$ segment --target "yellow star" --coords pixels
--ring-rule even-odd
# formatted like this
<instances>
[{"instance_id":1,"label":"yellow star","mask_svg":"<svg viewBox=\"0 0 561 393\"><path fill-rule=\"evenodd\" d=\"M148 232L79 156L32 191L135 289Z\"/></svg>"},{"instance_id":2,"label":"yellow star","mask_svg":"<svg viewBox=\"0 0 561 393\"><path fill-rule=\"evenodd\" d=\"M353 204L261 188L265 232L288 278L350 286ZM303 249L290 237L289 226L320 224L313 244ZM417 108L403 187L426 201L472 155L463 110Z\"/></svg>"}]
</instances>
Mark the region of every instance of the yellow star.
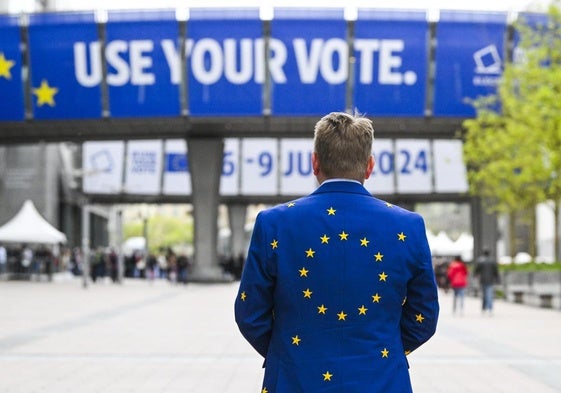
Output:
<instances>
[{"instance_id":1,"label":"yellow star","mask_svg":"<svg viewBox=\"0 0 561 393\"><path fill-rule=\"evenodd\" d=\"M320 237L322 244L327 244L330 238L331 237L329 237L325 234L321 237Z\"/></svg>"},{"instance_id":2,"label":"yellow star","mask_svg":"<svg viewBox=\"0 0 561 393\"><path fill-rule=\"evenodd\" d=\"M381 298L381 296L377 293L374 295L372 295L373 301L373 302L378 303L380 302Z\"/></svg>"},{"instance_id":3,"label":"yellow star","mask_svg":"<svg viewBox=\"0 0 561 393\"><path fill-rule=\"evenodd\" d=\"M389 356L389 350L388 352L387 348L385 348L381 351L382 357L383 358L388 358Z\"/></svg>"},{"instance_id":4,"label":"yellow star","mask_svg":"<svg viewBox=\"0 0 561 393\"><path fill-rule=\"evenodd\" d=\"M383 272L379 274L379 281L386 281L386 278L389 276L384 273L386 272Z\"/></svg>"},{"instance_id":5,"label":"yellow star","mask_svg":"<svg viewBox=\"0 0 561 393\"><path fill-rule=\"evenodd\" d=\"M322 305L317 307L318 309L318 313L323 314L325 314L327 309L323 304Z\"/></svg>"},{"instance_id":6,"label":"yellow star","mask_svg":"<svg viewBox=\"0 0 561 393\"><path fill-rule=\"evenodd\" d=\"M272 249L274 249L278 248L278 240L274 239L270 244L272 247Z\"/></svg>"},{"instance_id":7,"label":"yellow star","mask_svg":"<svg viewBox=\"0 0 561 393\"><path fill-rule=\"evenodd\" d=\"M362 239L360 239L361 246L367 247L369 242L370 241L366 239L366 237Z\"/></svg>"},{"instance_id":8,"label":"yellow star","mask_svg":"<svg viewBox=\"0 0 561 393\"><path fill-rule=\"evenodd\" d=\"M299 270L300 274L300 277L307 277L307 273L310 271L304 268L306 267L303 267L303 268Z\"/></svg>"},{"instance_id":9,"label":"yellow star","mask_svg":"<svg viewBox=\"0 0 561 393\"><path fill-rule=\"evenodd\" d=\"M52 107L56 106L55 105L54 97L58 92L58 88L54 87L50 87L47 81L43 79L39 88L33 88L33 94L37 96L37 106L41 106L47 104Z\"/></svg>"},{"instance_id":10,"label":"yellow star","mask_svg":"<svg viewBox=\"0 0 561 393\"><path fill-rule=\"evenodd\" d=\"M366 315L366 311L368 310L363 304L359 309L358 307L359 313L359 315Z\"/></svg>"},{"instance_id":11,"label":"yellow star","mask_svg":"<svg viewBox=\"0 0 561 393\"><path fill-rule=\"evenodd\" d=\"M260 393L268 393L268 389L267 391L266 387L263 387L262 392Z\"/></svg>"},{"instance_id":12,"label":"yellow star","mask_svg":"<svg viewBox=\"0 0 561 393\"><path fill-rule=\"evenodd\" d=\"M294 207L295 205L295 203L293 202L289 202L287 205L287 207Z\"/></svg>"},{"instance_id":13,"label":"yellow star","mask_svg":"<svg viewBox=\"0 0 561 393\"><path fill-rule=\"evenodd\" d=\"M331 377L334 375L332 374L328 371L325 372L327 373L322 374L324 378L324 381L331 381Z\"/></svg>"},{"instance_id":14,"label":"yellow star","mask_svg":"<svg viewBox=\"0 0 561 393\"><path fill-rule=\"evenodd\" d=\"M11 71L10 73L11 68L15 65L15 62L10 60L6 59L3 52L0 52L0 77L3 77L9 80L11 79Z\"/></svg>"},{"instance_id":15,"label":"yellow star","mask_svg":"<svg viewBox=\"0 0 561 393\"><path fill-rule=\"evenodd\" d=\"M335 215L336 210L334 209L332 208L334 207L329 207L331 208L327 209L328 215Z\"/></svg>"},{"instance_id":16,"label":"yellow star","mask_svg":"<svg viewBox=\"0 0 561 393\"><path fill-rule=\"evenodd\" d=\"M241 300L244 301L246 300L247 296L245 291L241 293L240 296Z\"/></svg>"},{"instance_id":17,"label":"yellow star","mask_svg":"<svg viewBox=\"0 0 561 393\"><path fill-rule=\"evenodd\" d=\"M422 323L425 318L423 317L421 313L415 315L416 319L417 322Z\"/></svg>"},{"instance_id":18,"label":"yellow star","mask_svg":"<svg viewBox=\"0 0 561 393\"><path fill-rule=\"evenodd\" d=\"M343 232L339 234L340 238L340 240L346 240L348 239L348 235L349 234L345 233L345 231L341 231Z\"/></svg>"},{"instance_id":19,"label":"yellow star","mask_svg":"<svg viewBox=\"0 0 561 393\"><path fill-rule=\"evenodd\" d=\"M337 314L338 318L338 320L346 320L346 318L347 314L342 311L341 312Z\"/></svg>"},{"instance_id":20,"label":"yellow star","mask_svg":"<svg viewBox=\"0 0 561 393\"><path fill-rule=\"evenodd\" d=\"M315 253L315 251L310 248L304 252L306 252L306 257L309 258L313 258Z\"/></svg>"},{"instance_id":21,"label":"yellow star","mask_svg":"<svg viewBox=\"0 0 561 393\"><path fill-rule=\"evenodd\" d=\"M405 241L406 235L402 232L398 234L397 233L398 239L398 240L403 241Z\"/></svg>"},{"instance_id":22,"label":"yellow star","mask_svg":"<svg viewBox=\"0 0 561 393\"><path fill-rule=\"evenodd\" d=\"M379 251L378 253L374 255L376 263L377 262L381 262L383 257L383 253L382 255Z\"/></svg>"},{"instance_id":23,"label":"yellow star","mask_svg":"<svg viewBox=\"0 0 561 393\"><path fill-rule=\"evenodd\" d=\"M393 206L391 203L387 202L386 201L386 205L388 208L392 208Z\"/></svg>"},{"instance_id":24,"label":"yellow star","mask_svg":"<svg viewBox=\"0 0 561 393\"><path fill-rule=\"evenodd\" d=\"M410 350L406 350L404 353L406 356L410 354L412 352Z\"/></svg>"},{"instance_id":25,"label":"yellow star","mask_svg":"<svg viewBox=\"0 0 561 393\"><path fill-rule=\"evenodd\" d=\"M311 298L311 296L313 292L308 289L310 288L307 288L307 289L303 291L305 299L306 298Z\"/></svg>"},{"instance_id":26,"label":"yellow star","mask_svg":"<svg viewBox=\"0 0 561 393\"><path fill-rule=\"evenodd\" d=\"M297 334L296 336L292 337L292 343L293 345L297 345L298 347L300 340L301 342L301 340Z\"/></svg>"}]
</instances>

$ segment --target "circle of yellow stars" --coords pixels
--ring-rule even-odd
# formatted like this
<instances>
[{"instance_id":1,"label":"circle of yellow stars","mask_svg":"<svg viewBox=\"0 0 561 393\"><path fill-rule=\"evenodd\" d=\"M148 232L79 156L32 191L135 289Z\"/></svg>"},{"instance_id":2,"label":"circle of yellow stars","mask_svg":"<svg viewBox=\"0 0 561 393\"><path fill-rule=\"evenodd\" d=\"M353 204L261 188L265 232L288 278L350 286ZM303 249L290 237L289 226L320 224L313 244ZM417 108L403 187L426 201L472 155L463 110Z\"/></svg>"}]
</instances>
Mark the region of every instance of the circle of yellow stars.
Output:
<instances>
[{"instance_id":1,"label":"circle of yellow stars","mask_svg":"<svg viewBox=\"0 0 561 393\"><path fill-rule=\"evenodd\" d=\"M348 314L342 309L340 312L336 313L338 321L347 321ZM303 339L298 334L291 337L292 345L299 346ZM368 308L364 305L357 307L358 315L363 316L367 315ZM298 270L300 277L304 278L308 277L309 270L304 266ZM302 291L303 298L311 299L313 292L309 287ZM340 241L348 241L350 235L343 230L338 235ZM378 293L371 295L372 303L380 303L383 297ZM378 282L386 282L389 276L383 271L378 274ZM317 306L318 314L326 315L328 309L324 304ZM383 262L384 255L378 250L374 257L374 262ZM324 381L332 381L333 375L329 370L322 374ZM305 252L306 258L314 258L316 251L310 247ZM329 244L330 237L325 233L319 238L322 244ZM390 352L386 347L379 351L382 358L389 358ZM360 243L360 247L368 247L370 242L366 237L359 239ZM396 233L398 241L405 242L407 236L404 232ZM337 211L332 205L326 211L328 216L335 216ZM419 323L423 323L425 317L420 313L415 315L415 321ZM279 243L277 239L273 239L270 244L273 250L279 248ZM247 295L244 290L240 295L241 301L246 301ZM289 202L286 206L290 208L295 206L296 202ZM392 204L386 203L387 208L393 208ZM261 393L268 393L265 386ZM404 298L402 304L404 306L406 298ZM411 352L406 350L405 355ZM0 56L0 65L2 59Z\"/></svg>"}]
</instances>

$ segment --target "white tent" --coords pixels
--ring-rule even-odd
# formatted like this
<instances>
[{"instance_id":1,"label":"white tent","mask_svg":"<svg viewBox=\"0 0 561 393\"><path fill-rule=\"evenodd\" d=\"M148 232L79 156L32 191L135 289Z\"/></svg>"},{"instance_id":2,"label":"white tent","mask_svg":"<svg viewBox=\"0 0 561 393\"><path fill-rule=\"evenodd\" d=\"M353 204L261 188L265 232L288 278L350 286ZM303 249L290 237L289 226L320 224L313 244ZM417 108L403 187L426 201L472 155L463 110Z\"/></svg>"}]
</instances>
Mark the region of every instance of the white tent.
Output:
<instances>
[{"instance_id":1,"label":"white tent","mask_svg":"<svg viewBox=\"0 0 561 393\"><path fill-rule=\"evenodd\" d=\"M66 243L67 239L65 234L59 231L40 215L36 208L31 200L26 200L19 212L9 221L0 227L0 242L24 243L45 244L51 244Z\"/></svg>"}]
</instances>

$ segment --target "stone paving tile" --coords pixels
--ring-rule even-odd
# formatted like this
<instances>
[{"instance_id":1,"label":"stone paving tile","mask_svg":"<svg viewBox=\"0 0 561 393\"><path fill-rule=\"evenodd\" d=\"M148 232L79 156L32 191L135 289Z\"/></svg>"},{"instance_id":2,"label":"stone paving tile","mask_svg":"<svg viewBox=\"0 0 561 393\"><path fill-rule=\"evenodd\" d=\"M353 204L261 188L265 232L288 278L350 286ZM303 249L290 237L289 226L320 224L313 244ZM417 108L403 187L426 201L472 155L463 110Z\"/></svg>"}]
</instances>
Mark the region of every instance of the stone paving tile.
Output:
<instances>
[{"instance_id":1,"label":"stone paving tile","mask_svg":"<svg viewBox=\"0 0 561 393\"><path fill-rule=\"evenodd\" d=\"M68 280L49 283L0 282L0 393L133 393L231 393L260 392L262 360L242 338L233 320L233 303L238 283L178 286L163 282L126 281L123 285L99 283L83 289L80 280ZM413 385L415 393L523 393L561 393L561 312L497 301L493 317L481 315L479 299L467 298L463 316L454 316L451 311L451 293L441 293L441 317L436 335L432 340L409 357Z\"/></svg>"}]
</instances>

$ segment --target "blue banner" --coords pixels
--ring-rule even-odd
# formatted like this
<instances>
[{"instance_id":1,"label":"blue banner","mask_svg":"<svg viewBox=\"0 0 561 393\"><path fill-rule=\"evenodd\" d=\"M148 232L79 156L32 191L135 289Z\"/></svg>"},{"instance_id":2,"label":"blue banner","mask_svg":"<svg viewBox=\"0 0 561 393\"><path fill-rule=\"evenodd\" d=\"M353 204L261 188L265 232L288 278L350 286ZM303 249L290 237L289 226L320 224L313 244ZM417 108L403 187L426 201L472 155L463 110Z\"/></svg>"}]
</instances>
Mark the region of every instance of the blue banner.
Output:
<instances>
[{"instance_id":1,"label":"blue banner","mask_svg":"<svg viewBox=\"0 0 561 393\"><path fill-rule=\"evenodd\" d=\"M471 99L496 93L496 87L502 74L504 59L504 40L507 19L505 13L476 13L442 12L437 26L436 37L436 69L434 103L434 116L473 117L476 113L470 102Z\"/></svg>"},{"instance_id":2,"label":"blue banner","mask_svg":"<svg viewBox=\"0 0 561 393\"><path fill-rule=\"evenodd\" d=\"M181 115L180 100L180 52L178 43L179 27L173 11L154 11L148 12L128 11L108 13L106 54L107 66L107 82L109 90L110 113L112 117L143 117L176 116Z\"/></svg>"},{"instance_id":3,"label":"blue banner","mask_svg":"<svg viewBox=\"0 0 561 393\"><path fill-rule=\"evenodd\" d=\"M190 18L187 25L187 61L189 112L194 116L243 116L262 115L262 93L264 77L264 46L262 22L259 18L259 9L231 10L217 10L191 10Z\"/></svg>"},{"instance_id":4,"label":"blue banner","mask_svg":"<svg viewBox=\"0 0 561 393\"><path fill-rule=\"evenodd\" d=\"M304 115L313 116L322 115L328 112L345 110L346 83L348 78L348 61L349 47L347 41L347 23L344 19L343 9L316 10L275 9L274 18L271 22L271 38L269 46L269 67L271 75L272 101L272 115Z\"/></svg>"},{"instance_id":5,"label":"blue banner","mask_svg":"<svg viewBox=\"0 0 561 393\"><path fill-rule=\"evenodd\" d=\"M99 118L101 114L101 95L100 82L102 77L101 70L101 55L96 24L93 13L69 13L67 14L35 14L30 16L29 27L29 39L32 106L33 110L33 117L39 119L72 119Z\"/></svg>"},{"instance_id":6,"label":"blue banner","mask_svg":"<svg viewBox=\"0 0 561 393\"><path fill-rule=\"evenodd\" d=\"M20 34L17 17L4 16L0 16L0 98L2 102L0 106L0 121L5 120L24 120L24 104L22 78L22 65L21 61L22 57L20 50Z\"/></svg>"},{"instance_id":7,"label":"blue banner","mask_svg":"<svg viewBox=\"0 0 561 393\"><path fill-rule=\"evenodd\" d=\"M423 116L425 107L427 63L428 63L427 46L428 25L425 12L400 12L359 9L355 28L354 51L355 60L354 79L355 83L354 96L354 107L361 113L372 115L397 116Z\"/></svg>"}]
</instances>

